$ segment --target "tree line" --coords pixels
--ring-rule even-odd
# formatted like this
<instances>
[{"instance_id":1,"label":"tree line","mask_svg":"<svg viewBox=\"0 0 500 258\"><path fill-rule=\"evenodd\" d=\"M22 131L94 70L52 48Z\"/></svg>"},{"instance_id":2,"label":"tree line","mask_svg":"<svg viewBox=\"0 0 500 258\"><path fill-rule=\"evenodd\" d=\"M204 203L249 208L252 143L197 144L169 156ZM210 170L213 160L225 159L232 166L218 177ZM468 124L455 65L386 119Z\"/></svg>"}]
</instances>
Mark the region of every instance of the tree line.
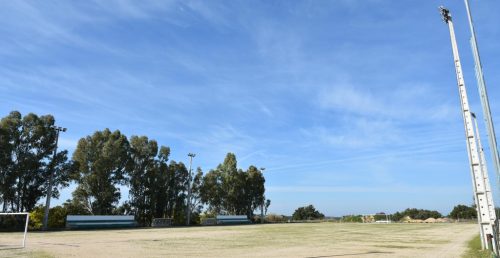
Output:
<instances>
[{"instance_id":1,"label":"tree line","mask_svg":"<svg viewBox=\"0 0 500 258\"><path fill-rule=\"evenodd\" d=\"M444 216L437 211L431 210L411 208L408 208L403 211L391 214L379 213L373 215L375 221L381 220L385 220L388 218L393 221L397 222L402 220L403 218L408 217L412 219L416 219L425 220L429 218L441 218ZM294 212L291 219L296 220L320 220L326 217L312 205L307 206L299 207ZM477 219L477 213L475 205L468 206L459 204L454 207L447 217L451 219ZM344 222L363 222L363 215L346 215L339 218ZM500 208L497 208L495 213L500 214ZM286 217L285 215L281 215L281 217Z\"/></svg>"},{"instance_id":2,"label":"tree line","mask_svg":"<svg viewBox=\"0 0 500 258\"><path fill-rule=\"evenodd\" d=\"M252 165L246 170L238 169L236 157L233 153L228 153L223 162L214 169L209 170L206 174L198 167L192 176L184 164L170 159L170 148L159 144L146 136L132 136L128 138L118 130L112 131L107 128L80 139L70 160L67 150L58 151L54 159L52 155L56 147L56 132L53 128L55 120L52 115L39 116L31 113L23 117L19 112L14 111L0 120L0 205L2 212L31 212L47 193L49 175L53 172L52 198L58 198L60 189L68 186L72 182L78 184L71 198L63 206L70 211L82 214L104 215L115 214L133 214L141 225L149 225L153 218L172 218L177 225L185 223L188 206L195 217L205 208L209 214L244 214L251 218L255 210L265 203L265 179L261 170ZM120 186L129 186L129 199L120 205L121 193ZM188 189L192 195L188 201Z\"/></svg>"}]
</instances>

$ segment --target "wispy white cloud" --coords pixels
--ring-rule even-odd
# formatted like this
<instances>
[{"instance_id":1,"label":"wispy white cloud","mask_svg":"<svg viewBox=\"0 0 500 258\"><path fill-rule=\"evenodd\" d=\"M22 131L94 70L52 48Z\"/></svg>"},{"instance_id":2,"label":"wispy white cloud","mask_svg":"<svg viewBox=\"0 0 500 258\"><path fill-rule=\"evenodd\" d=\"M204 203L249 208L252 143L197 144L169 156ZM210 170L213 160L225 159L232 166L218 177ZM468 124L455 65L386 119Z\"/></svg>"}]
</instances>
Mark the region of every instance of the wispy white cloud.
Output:
<instances>
[{"instance_id":1,"label":"wispy white cloud","mask_svg":"<svg viewBox=\"0 0 500 258\"><path fill-rule=\"evenodd\" d=\"M396 127L393 123L387 120L381 120L362 118L354 118L343 121L343 123L329 128L323 126L304 129L301 130L305 137L319 141L331 146L355 149L365 148L380 147L402 140L401 128Z\"/></svg>"},{"instance_id":2,"label":"wispy white cloud","mask_svg":"<svg viewBox=\"0 0 500 258\"><path fill-rule=\"evenodd\" d=\"M0 69L0 95L6 96L0 105L5 114L12 109L43 114L52 113L61 125L70 128L61 138L61 148L74 148L77 139L105 127L122 130L125 134L144 134L172 148L172 159L185 160L187 152L197 152L196 162L206 171L220 163L227 152L235 152L244 168L248 163L266 167L267 188L277 187L270 197L287 196L295 188L305 199L324 196L328 193L387 193L380 187L358 182L367 178L381 185L396 186L394 192L403 191L402 181L409 179L408 175L400 177L396 168L410 168L423 163L422 175L433 176L449 169L460 170L455 164L464 150L462 127L456 97L435 84L448 83L455 86L452 67L447 81L438 61L443 50L449 59L449 45L428 52L430 42L449 42L420 27L434 24L435 16L414 23L394 12L397 8L379 0L243 2L239 1L125 1L55 2L9 1L0 10L0 35L5 39L0 45L0 55L7 61ZM350 181L352 187L315 185L318 177L324 182ZM422 13L428 3L409 8ZM352 164L348 169L340 169L344 164ZM437 169L435 165L437 161L444 162Z\"/></svg>"},{"instance_id":3,"label":"wispy white cloud","mask_svg":"<svg viewBox=\"0 0 500 258\"><path fill-rule=\"evenodd\" d=\"M111 1L92 1L94 5L99 6L101 10L109 14L114 15L120 16L125 18L144 19L149 19L155 16L153 14L170 9L177 1L166 0L162 1L152 0L148 0L139 2L127 0L113 0Z\"/></svg>"},{"instance_id":4,"label":"wispy white cloud","mask_svg":"<svg viewBox=\"0 0 500 258\"><path fill-rule=\"evenodd\" d=\"M252 149L256 141L253 137L238 129L229 124L217 125L207 127L204 131L196 133L196 135L192 134L190 139L186 139L190 145L196 146L197 148L207 150L217 150L215 152L220 156L224 155L228 152L234 152L238 153L245 152Z\"/></svg>"},{"instance_id":5,"label":"wispy white cloud","mask_svg":"<svg viewBox=\"0 0 500 258\"><path fill-rule=\"evenodd\" d=\"M353 151L342 146L341 150L345 151L349 155L342 155L336 158L323 159L319 159L309 162L290 162L289 164L280 166L272 166L268 168L268 172L288 172L292 170L297 171L305 169L314 169L335 167L341 164L365 164L380 164L381 160L394 159L399 160L408 159L412 160L423 159L426 163L435 162L434 159L425 160L430 157L441 154L447 154L465 151L460 132L457 135L436 137L438 139L424 140L420 142L414 142L369 149L365 148L357 149ZM321 148L316 145L315 148ZM427 139L424 135L423 139Z\"/></svg>"},{"instance_id":6,"label":"wispy white cloud","mask_svg":"<svg viewBox=\"0 0 500 258\"><path fill-rule=\"evenodd\" d=\"M461 194L468 191L462 187L452 187L450 186L437 189L438 188L432 187L419 187L404 185L398 185L372 186L332 186L312 185L309 186L275 186L267 187L266 190L270 192L283 193L415 193L415 194L424 192L431 193L440 194L444 192L451 193L459 193Z\"/></svg>"},{"instance_id":7,"label":"wispy white cloud","mask_svg":"<svg viewBox=\"0 0 500 258\"><path fill-rule=\"evenodd\" d=\"M342 82L338 83L333 83L331 87L326 87L318 92L318 100L320 107L342 113L380 118L388 118L407 121L441 121L450 118L453 107L449 101L443 103L443 98L438 96L439 92L433 91L431 87L426 84L415 83L411 84L405 83L401 85L396 85L392 87L358 87L349 82ZM422 105L422 99L427 99L427 105Z\"/></svg>"}]
</instances>

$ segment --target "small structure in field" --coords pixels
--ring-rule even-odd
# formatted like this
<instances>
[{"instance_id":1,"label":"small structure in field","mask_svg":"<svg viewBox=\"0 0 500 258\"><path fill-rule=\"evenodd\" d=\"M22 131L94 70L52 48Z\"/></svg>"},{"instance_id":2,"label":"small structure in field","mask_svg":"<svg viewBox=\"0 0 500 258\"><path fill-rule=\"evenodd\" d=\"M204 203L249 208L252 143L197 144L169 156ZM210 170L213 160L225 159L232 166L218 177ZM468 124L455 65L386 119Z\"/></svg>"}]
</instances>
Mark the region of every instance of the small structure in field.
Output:
<instances>
[{"instance_id":1,"label":"small structure in field","mask_svg":"<svg viewBox=\"0 0 500 258\"><path fill-rule=\"evenodd\" d=\"M217 221L216 218L205 218L201 220L201 225L206 226L217 225Z\"/></svg>"},{"instance_id":2,"label":"small structure in field","mask_svg":"<svg viewBox=\"0 0 500 258\"><path fill-rule=\"evenodd\" d=\"M151 227L168 227L172 225L172 219L170 218L154 218L152 222Z\"/></svg>"},{"instance_id":3,"label":"small structure in field","mask_svg":"<svg viewBox=\"0 0 500 258\"><path fill-rule=\"evenodd\" d=\"M247 217L246 215L217 215L216 217L216 221L217 225L221 225L238 224L250 224L251 222Z\"/></svg>"},{"instance_id":4,"label":"small structure in field","mask_svg":"<svg viewBox=\"0 0 500 258\"><path fill-rule=\"evenodd\" d=\"M67 215L66 224L66 228L71 229L89 229L112 228L119 228L136 227L137 225L134 216L128 215Z\"/></svg>"}]
</instances>

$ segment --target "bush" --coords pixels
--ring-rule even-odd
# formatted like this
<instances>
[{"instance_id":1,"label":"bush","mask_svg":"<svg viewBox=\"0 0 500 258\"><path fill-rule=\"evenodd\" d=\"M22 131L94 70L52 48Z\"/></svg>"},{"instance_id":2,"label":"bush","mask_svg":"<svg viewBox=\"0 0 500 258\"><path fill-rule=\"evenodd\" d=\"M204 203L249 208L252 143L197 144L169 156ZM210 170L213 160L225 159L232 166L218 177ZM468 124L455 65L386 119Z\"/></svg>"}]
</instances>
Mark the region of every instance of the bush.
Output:
<instances>
[{"instance_id":1,"label":"bush","mask_svg":"<svg viewBox=\"0 0 500 258\"><path fill-rule=\"evenodd\" d=\"M323 219L325 215L321 213L315 209L313 205L309 205L307 206L301 207L295 210L295 211L292 216L293 220L306 220Z\"/></svg>"},{"instance_id":2,"label":"bush","mask_svg":"<svg viewBox=\"0 0 500 258\"><path fill-rule=\"evenodd\" d=\"M66 217L68 213L67 209L61 206L55 206L49 210L48 229L60 229L65 227L66 221ZM45 212L45 206L39 205L34 208L30 213L29 230L41 230L43 226L43 219Z\"/></svg>"},{"instance_id":3,"label":"bush","mask_svg":"<svg viewBox=\"0 0 500 258\"><path fill-rule=\"evenodd\" d=\"M20 231L24 231L25 224L26 220L26 216L22 215L9 216L3 215L4 216L0 216L0 232L9 232Z\"/></svg>"},{"instance_id":4,"label":"bush","mask_svg":"<svg viewBox=\"0 0 500 258\"><path fill-rule=\"evenodd\" d=\"M363 221L362 216L360 215L346 215L348 216L343 216L342 221L343 222L347 222L362 223Z\"/></svg>"},{"instance_id":5,"label":"bush","mask_svg":"<svg viewBox=\"0 0 500 258\"><path fill-rule=\"evenodd\" d=\"M283 223L288 221L288 220L285 216L281 215L274 214L270 213L272 214L268 214L265 219L266 219L267 222L272 223Z\"/></svg>"},{"instance_id":6,"label":"bush","mask_svg":"<svg viewBox=\"0 0 500 258\"><path fill-rule=\"evenodd\" d=\"M455 206L451 212L450 211L449 217L455 219L473 219L477 218L477 212L475 207L471 207L464 205L459 205Z\"/></svg>"},{"instance_id":7,"label":"bush","mask_svg":"<svg viewBox=\"0 0 500 258\"><path fill-rule=\"evenodd\" d=\"M190 220L190 224L193 225L197 225L201 224L201 218L200 213L196 212L192 212L194 213L191 213Z\"/></svg>"},{"instance_id":8,"label":"bush","mask_svg":"<svg viewBox=\"0 0 500 258\"><path fill-rule=\"evenodd\" d=\"M48 227L51 228L57 229L64 228L66 223L66 218L68 214L67 210L60 206L55 206L57 207L54 207L49 210L49 214Z\"/></svg>"},{"instance_id":9,"label":"bush","mask_svg":"<svg viewBox=\"0 0 500 258\"><path fill-rule=\"evenodd\" d=\"M41 230L43 226L44 208L44 206L37 206L30 212L29 219L29 230Z\"/></svg>"},{"instance_id":10,"label":"bush","mask_svg":"<svg viewBox=\"0 0 500 258\"><path fill-rule=\"evenodd\" d=\"M433 211L429 210L412 208L409 208L401 212L397 212L393 214L391 219L394 221L399 221L406 216L408 216L413 219L418 219L425 220L429 218L442 218L442 215L437 211Z\"/></svg>"}]
</instances>

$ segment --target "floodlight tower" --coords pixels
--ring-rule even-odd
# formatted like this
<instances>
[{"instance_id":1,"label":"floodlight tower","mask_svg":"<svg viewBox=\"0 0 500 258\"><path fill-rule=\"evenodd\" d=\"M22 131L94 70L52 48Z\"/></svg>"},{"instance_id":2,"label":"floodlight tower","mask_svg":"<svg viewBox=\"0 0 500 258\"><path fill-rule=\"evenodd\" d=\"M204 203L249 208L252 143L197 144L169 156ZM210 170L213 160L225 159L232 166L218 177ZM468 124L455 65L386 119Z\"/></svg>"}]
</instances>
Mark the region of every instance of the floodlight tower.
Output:
<instances>
[{"instance_id":1,"label":"floodlight tower","mask_svg":"<svg viewBox=\"0 0 500 258\"><path fill-rule=\"evenodd\" d=\"M466 142L471 172L474 196L477 207L478 222L480 227L481 240L483 249L486 248L498 255L497 242L498 237L496 227L496 220L494 206L491 197L491 189L489 180L485 168L486 164L481 159L481 154L475 134L473 116L469 104L457 44L452 19L449 10L443 7L439 7L444 22L448 24L450 35L458 86L459 93L466 138Z\"/></svg>"},{"instance_id":2,"label":"floodlight tower","mask_svg":"<svg viewBox=\"0 0 500 258\"><path fill-rule=\"evenodd\" d=\"M264 208L265 198L263 195L263 199L261 205L261 224L264 224L265 219L264 214ZM261 172L263 173L265 169L263 166L261 169L260 167Z\"/></svg>"},{"instance_id":3,"label":"floodlight tower","mask_svg":"<svg viewBox=\"0 0 500 258\"><path fill-rule=\"evenodd\" d=\"M188 226L190 225L191 207L191 203L192 185L192 159L197 155L189 152L188 155L190 159L189 171L188 180L188 187L187 206L187 215L186 226Z\"/></svg>"},{"instance_id":4,"label":"floodlight tower","mask_svg":"<svg viewBox=\"0 0 500 258\"><path fill-rule=\"evenodd\" d=\"M489 146L491 151L492 159L495 169L498 187L500 187L500 157L498 151L496 137L492 118L490 109L489 100L487 93L484 77L477 44L476 35L471 14L468 0L464 0L466 8L471 34L470 42L475 64L475 69L478 89L482 106L484 118L487 130Z\"/></svg>"},{"instance_id":5,"label":"floodlight tower","mask_svg":"<svg viewBox=\"0 0 500 258\"><path fill-rule=\"evenodd\" d=\"M58 126L53 125L49 128L55 131L55 146L52 161L51 159L50 173L48 183L46 202L43 220L43 225L42 229L47 231L48 227L48 219L50 207L50 203L52 195L53 181L55 166L55 161L57 153L58 141L60 132L66 132L67 128L60 127Z\"/></svg>"}]
</instances>

